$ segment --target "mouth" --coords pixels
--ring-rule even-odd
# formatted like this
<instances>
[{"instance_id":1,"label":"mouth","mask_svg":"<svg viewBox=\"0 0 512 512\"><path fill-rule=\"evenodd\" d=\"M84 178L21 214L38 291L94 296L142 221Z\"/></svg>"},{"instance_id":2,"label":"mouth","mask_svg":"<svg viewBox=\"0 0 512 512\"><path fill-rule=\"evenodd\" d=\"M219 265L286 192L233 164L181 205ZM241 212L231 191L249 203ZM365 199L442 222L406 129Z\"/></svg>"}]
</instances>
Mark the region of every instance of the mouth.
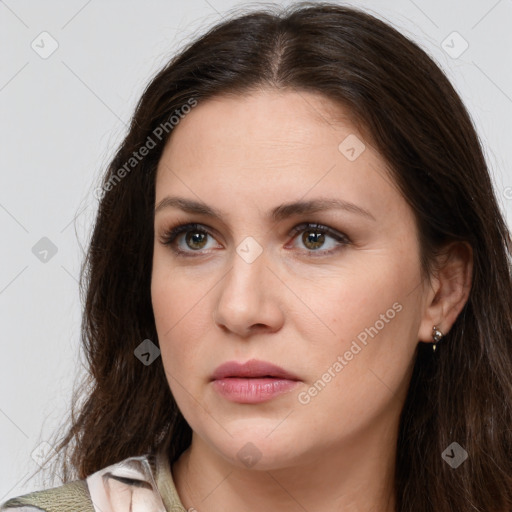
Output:
<instances>
[{"instance_id":1,"label":"mouth","mask_svg":"<svg viewBox=\"0 0 512 512\"><path fill-rule=\"evenodd\" d=\"M213 373L211 381L214 388L221 396L232 402L247 404L255 404L267 401L293 389L301 381L298 377L278 366L264 361L251 360L243 364L233 361L222 364Z\"/></svg>"}]
</instances>

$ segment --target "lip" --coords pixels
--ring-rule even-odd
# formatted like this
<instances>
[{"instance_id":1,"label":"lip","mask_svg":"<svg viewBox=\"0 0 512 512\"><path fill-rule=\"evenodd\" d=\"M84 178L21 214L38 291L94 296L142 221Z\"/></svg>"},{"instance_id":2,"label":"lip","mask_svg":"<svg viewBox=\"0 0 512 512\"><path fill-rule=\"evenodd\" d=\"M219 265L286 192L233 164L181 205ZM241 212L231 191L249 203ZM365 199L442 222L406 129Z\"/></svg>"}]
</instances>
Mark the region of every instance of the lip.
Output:
<instances>
[{"instance_id":1,"label":"lip","mask_svg":"<svg viewBox=\"0 0 512 512\"><path fill-rule=\"evenodd\" d=\"M264 402L289 391L298 385L300 379L277 365L263 361L253 359L242 364L235 361L230 361L222 364L215 370L211 381L214 388L219 394L228 400L237 403L254 404Z\"/></svg>"},{"instance_id":2,"label":"lip","mask_svg":"<svg viewBox=\"0 0 512 512\"><path fill-rule=\"evenodd\" d=\"M212 376L212 380L218 380L228 378L265 378L263 377L282 379L293 381L301 380L296 376L275 364L260 360L253 359L244 363L240 363L236 361L229 361L224 363L217 367Z\"/></svg>"}]
</instances>

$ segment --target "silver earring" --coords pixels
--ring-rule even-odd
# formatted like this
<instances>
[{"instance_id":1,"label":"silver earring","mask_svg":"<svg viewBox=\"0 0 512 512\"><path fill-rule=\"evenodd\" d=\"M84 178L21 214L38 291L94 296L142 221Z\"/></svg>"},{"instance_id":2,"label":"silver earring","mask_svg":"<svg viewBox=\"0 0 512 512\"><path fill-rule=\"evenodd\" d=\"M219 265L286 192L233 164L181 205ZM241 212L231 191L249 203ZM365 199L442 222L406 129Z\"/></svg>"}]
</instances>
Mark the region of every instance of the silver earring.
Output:
<instances>
[{"instance_id":1,"label":"silver earring","mask_svg":"<svg viewBox=\"0 0 512 512\"><path fill-rule=\"evenodd\" d=\"M433 350L435 353L436 348L436 344L443 338L444 334L435 326L433 326L432 336L434 341L433 346Z\"/></svg>"}]
</instances>

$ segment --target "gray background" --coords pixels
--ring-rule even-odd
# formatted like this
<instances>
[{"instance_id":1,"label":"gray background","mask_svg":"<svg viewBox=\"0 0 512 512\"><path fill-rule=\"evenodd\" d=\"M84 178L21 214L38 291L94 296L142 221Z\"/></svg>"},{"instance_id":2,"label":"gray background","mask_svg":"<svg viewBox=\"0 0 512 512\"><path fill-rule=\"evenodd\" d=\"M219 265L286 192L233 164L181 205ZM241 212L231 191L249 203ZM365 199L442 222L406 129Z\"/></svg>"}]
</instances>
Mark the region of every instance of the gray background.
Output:
<instances>
[{"instance_id":1,"label":"gray background","mask_svg":"<svg viewBox=\"0 0 512 512\"><path fill-rule=\"evenodd\" d=\"M253 9L265 3L221 0L159 1L38 1L0 0L0 109L2 149L0 153L0 224L3 246L0 270L0 318L2 331L0 389L0 501L44 486L42 479L26 480L38 467L39 455L49 449L45 442L68 410L73 383L83 370L79 353L80 303L77 278L98 202L92 194L100 176L126 130L134 106L149 79L181 45L221 19L233 7L247 4ZM362 7L390 22L428 51L446 72L470 111L483 142L497 193L510 226L512 218L512 149L510 145L512 104L512 31L512 0L429 0L393 0L385 1L338 2ZM48 238L56 254L39 252L49 245ZM59 47L48 56L53 44Z\"/></svg>"}]
</instances>

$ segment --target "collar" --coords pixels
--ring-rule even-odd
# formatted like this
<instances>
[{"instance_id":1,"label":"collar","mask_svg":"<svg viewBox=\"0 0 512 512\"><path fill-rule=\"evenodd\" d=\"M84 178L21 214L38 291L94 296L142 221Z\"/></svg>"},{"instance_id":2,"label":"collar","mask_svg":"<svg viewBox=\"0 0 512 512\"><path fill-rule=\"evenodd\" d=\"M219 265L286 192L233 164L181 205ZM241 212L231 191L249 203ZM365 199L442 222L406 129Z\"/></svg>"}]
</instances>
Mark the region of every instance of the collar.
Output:
<instances>
[{"instance_id":1,"label":"collar","mask_svg":"<svg viewBox=\"0 0 512 512\"><path fill-rule=\"evenodd\" d=\"M172 475L168 456L165 451L161 451L156 456L156 484L160 493L163 503L167 512L187 512L185 508L181 502L176 489Z\"/></svg>"},{"instance_id":2,"label":"collar","mask_svg":"<svg viewBox=\"0 0 512 512\"><path fill-rule=\"evenodd\" d=\"M169 460L164 450L154 455L147 455L127 458L122 461L102 469L87 477L86 481L95 512L187 512L180 500L173 480Z\"/></svg>"}]
</instances>

